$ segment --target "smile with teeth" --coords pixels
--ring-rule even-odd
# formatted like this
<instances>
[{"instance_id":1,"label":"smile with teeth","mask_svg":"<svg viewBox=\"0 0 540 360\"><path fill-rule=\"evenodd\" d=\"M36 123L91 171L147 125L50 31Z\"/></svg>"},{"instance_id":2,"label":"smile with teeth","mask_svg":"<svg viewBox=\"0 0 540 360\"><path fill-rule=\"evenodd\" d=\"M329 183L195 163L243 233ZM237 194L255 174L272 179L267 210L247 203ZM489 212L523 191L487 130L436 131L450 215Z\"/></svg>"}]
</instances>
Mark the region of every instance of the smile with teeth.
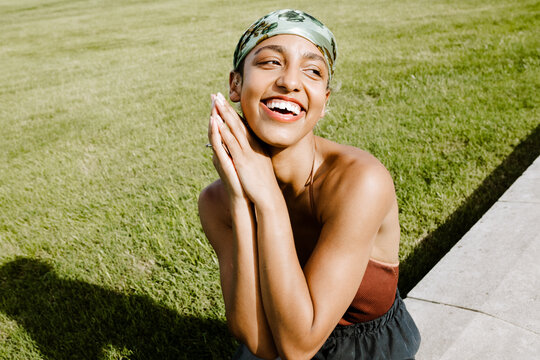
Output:
<instances>
[{"instance_id":1,"label":"smile with teeth","mask_svg":"<svg viewBox=\"0 0 540 360\"><path fill-rule=\"evenodd\" d=\"M302 108L296 103L279 99L271 99L267 101L266 100L266 105L270 110L279 112L283 114L291 114L295 116L301 113Z\"/></svg>"}]
</instances>

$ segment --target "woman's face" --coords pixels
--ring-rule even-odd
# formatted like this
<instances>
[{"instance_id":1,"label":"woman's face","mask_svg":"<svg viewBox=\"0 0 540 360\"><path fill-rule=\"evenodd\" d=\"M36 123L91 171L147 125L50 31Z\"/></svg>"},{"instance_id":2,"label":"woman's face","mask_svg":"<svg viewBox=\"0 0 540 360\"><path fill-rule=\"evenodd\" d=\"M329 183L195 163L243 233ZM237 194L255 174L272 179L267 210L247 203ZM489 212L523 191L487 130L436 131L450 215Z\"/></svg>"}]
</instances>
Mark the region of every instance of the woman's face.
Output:
<instances>
[{"instance_id":1,"label":"woman's face","mask_svg":"<svg viewBox=\"0 0 540 360\"><path fill-rule=\"evenodd\" d=\"M243 113L250 128L264 142L272 146L280 148L289 146L296 143L313 129L319 119L324 116L326 102L330 93L327 87L329 75L323 55L313 43L299 36L293 35L277 35L263 41L254 48L244 59L243 78L238 74L231 76L231 100L240 102Z\"/></svg>"}]
</instances>

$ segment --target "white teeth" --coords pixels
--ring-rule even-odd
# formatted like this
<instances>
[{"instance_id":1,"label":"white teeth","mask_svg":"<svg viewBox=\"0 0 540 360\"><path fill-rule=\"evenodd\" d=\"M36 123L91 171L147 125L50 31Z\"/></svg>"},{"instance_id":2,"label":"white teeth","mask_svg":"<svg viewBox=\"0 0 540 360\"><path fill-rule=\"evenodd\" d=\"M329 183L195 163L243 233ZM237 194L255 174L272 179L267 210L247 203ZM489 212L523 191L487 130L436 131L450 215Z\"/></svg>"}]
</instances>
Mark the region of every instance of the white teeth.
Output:
<instances>
[{"instance_id":1,"label":"white teeth","mask_svg":"<svg viewBox=\"0 0 540 360\"><path fill-rule=\"evenodd\" d=\"M297 115L300 113L301 109L299 105L295 103L282 100L274 99L267 102L266 105L268 108L273 109L278 108L283 110L287 110L291 112L295 115Z\"/></svg>"}]
</instances>

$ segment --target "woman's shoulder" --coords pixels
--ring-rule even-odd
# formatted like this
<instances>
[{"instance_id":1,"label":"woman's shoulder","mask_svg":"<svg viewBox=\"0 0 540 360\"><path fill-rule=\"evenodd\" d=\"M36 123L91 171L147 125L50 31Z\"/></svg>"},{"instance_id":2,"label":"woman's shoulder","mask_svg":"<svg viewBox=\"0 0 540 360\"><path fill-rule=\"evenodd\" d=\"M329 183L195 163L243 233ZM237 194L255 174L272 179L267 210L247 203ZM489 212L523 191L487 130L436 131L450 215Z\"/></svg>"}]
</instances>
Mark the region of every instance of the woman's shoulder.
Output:
<instances>
[{"instance_id":1,"label":"woman's shoulder","mask_svg":"<svg viewBox=\"0 0 540 360\"><path fill-rule=\"evenodd\" d=\"M321 165L321 171L319 191L320 196L323 203L331 203L347 201L355 201L365 199L370 199L373 201L393 200L395 197L395 191L393 181L389 172L386 168L375 156L364 150L351 146L336 143L319 137L323 155L323 161Z\"/></svg>"},{"instance_id":2,"label":"woman's shoulder","mask_svg":"<svg viewBox=\"0 0 540 360\"><path fill-rule=\"evenodd\" d=\"M323 160L322 166L325 174L325 182L340 181L345 181L355 183L362 182L369 180L391 181L391 176L389 172L379 159L366 151L352 146L340 144L320 137L318 143L322 146Z\"/></svg>"},{"instance_id":3,"label":"woman's shoulder","mask_svg":"<svg viewBox=\"0 0 540 360\"><path fill-rule=\"evenodd\" d=\"M198 199L199 214L202 220L205 218L221 219L223 221L230 220L229 202L226 188L222 181L218 179L204 188L201 192Z\"/></svg>"}]
</instances>

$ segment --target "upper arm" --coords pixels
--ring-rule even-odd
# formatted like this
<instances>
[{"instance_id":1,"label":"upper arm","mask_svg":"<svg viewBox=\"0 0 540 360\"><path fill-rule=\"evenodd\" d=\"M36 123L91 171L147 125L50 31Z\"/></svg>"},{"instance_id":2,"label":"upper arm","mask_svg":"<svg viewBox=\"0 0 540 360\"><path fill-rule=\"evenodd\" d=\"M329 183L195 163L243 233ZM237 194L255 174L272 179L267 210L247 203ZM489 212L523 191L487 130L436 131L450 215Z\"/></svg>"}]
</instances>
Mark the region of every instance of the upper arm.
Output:
<instances>
[{"instance_id":1,"label":"upper arm","mask_svg":"<svg viewBox=\"0 0 540 360\"><path fill-rule=\"evenodd\" d=\"M230 299L233 280L232 268L233 266L233 235L227 196L225 188L221 180L217 180L205 188L199 196L198 204L199 208L199 215L204 232L215 252L218 258L221 286L224 300Z\"/></svg>"},{"instance_id":2,"label":"upper arm","mask_svg":"<svg viewBox=\"0 0 540 360\"><path fill-rule=\"evenodd\" d=\"M217 255L220 265L226 257L227 259L231 247L229 246L232 234L226 193L221 180L217 180L202 190L199 196L198 203L200 221L204 231L209 241Z\"/></svg>"},{"instance_id":3,"label":"upper arm","mask_svg":"<svg viewBox=\"0 0 540 360\"><path fill-rule=\"evenodd\" d=\"M384 167L379 162L357 163L352 162L348 168L333 175L321 187L318 204L323 205L322 219L323 225L317 244L304 269L313 302L314 317L312 329L324 340L329 335L352 301L362 280L378 232L385 218L389 213L395 201L395 194L392 179Z\"/></svg>"},{"instance_id":4,"label":"upper arm","mask_svg":"<svg viewBox=\"0 0 540 360\"><path fill-rule=\"evenodd\" d=\"M223 183L218 180L203 190L199 197L199 213L204 231L218 257L221 285L225 307L225 314L227 318L227 323L232 334L247 346L252 351L260 356L275 355L275 345L266 320L260 300L258 281L255 265L256 261L253 249L253 235L250 208L247 203L235 203L229 199L228 195Z\"/></svg>"}]
</instances>

